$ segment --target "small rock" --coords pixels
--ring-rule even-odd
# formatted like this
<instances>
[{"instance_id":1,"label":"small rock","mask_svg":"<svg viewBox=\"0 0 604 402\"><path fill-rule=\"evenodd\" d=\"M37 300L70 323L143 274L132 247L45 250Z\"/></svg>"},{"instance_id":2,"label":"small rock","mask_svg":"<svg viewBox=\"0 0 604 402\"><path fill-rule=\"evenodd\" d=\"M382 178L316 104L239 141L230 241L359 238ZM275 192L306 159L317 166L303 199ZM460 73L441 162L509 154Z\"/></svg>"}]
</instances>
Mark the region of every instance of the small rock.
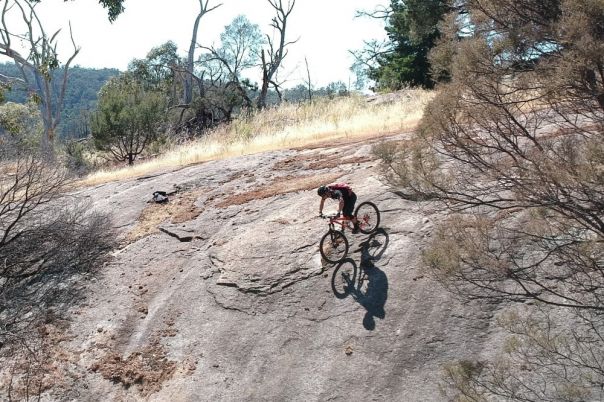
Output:
<instances>
[{"instance_id":1,"label":"small rock","mask_svg":"<svg viewBox=\"0 0 604 402\"><path fill-rule=\"evenodd\" d=\"M353 353L353 349L352 346L348 345L345 349L345 354L349 356Z\"/></svg>"}]
</instances>

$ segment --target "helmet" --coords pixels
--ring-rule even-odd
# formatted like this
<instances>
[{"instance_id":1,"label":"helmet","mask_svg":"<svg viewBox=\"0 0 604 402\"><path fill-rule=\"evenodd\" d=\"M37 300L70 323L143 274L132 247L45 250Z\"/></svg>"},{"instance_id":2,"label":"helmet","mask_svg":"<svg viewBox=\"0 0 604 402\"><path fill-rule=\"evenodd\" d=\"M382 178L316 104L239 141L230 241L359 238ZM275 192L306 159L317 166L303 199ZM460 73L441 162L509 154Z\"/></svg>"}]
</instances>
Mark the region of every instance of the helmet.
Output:
<instances>
[{"instance_id":1,"label":"helmet","mask_svg":"<svg viewBox=\"0 0 604 402\"><path fill-rule=\"evenodd\" d=\"M323 196L328 192L328 187L323 185L319 187L317 191L318 195L322 197Z\"/></svg>"}]
</instances>

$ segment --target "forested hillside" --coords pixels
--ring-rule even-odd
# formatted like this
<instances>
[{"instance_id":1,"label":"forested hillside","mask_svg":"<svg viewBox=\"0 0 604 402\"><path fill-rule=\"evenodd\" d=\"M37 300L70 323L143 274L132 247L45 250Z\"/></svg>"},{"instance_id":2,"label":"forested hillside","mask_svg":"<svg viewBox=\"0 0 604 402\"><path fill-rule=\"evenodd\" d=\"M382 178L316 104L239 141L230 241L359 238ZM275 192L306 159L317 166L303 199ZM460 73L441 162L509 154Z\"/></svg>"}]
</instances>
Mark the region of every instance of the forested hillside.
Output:
<instances>
[{"instance_id":1,"label":"forested hillside","mask_svg":"<svg viewBox=\"0 0 604 402\"><path fill-rule=\"evenodd\" d=\"M84 137L89 134L86 129L82 117L96 106L98 91L110 78L119 74L119 70L115 69L96 69L77 67L69 68L69 78L67 82L66 92L64 100L64 109L62 122L59 127L59 136L63 138L79 138ZM29 92L25 86L16 84L5 94L6 101L20 103L24 103L28 100ZM20 77L20 72L14 63L4 63L0 65L0 74L11 77ZM63 73L62 70L56 70L54 74L57 76Z\"/></svg>"}]
</instances>

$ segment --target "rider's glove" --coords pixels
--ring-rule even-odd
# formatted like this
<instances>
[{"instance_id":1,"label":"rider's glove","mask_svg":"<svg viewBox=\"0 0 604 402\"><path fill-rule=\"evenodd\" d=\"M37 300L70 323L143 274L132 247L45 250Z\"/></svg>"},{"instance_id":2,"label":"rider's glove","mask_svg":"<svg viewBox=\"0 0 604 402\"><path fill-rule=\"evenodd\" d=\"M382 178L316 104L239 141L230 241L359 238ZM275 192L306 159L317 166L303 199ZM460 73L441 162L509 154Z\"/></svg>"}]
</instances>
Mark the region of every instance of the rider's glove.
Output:
<instances>
[{"instance_id":1,"label":"rider's glove","mask_svg":"<svg viewBox=\"0 0 604 402\"><path fill-rule=\"evenodd\" d=\"M336 215L336 217L340 217L341 213L339 211Z\"/></svg>"}]
</instances>

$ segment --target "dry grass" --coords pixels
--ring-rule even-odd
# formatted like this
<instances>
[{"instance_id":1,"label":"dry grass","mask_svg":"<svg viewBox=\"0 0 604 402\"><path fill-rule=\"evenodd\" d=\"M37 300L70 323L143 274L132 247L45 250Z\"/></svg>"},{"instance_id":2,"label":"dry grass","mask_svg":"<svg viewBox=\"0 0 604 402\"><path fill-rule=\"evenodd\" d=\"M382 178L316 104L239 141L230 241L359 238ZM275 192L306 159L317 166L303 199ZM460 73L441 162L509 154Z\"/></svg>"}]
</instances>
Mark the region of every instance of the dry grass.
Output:
<instances>
[{"instance_id":1,"label":"dry grass","mask_svg":"<svg viewBox=\"0 0 604 402\"><path fill-rule=\"evenodd\" d=\"M421 90L410 90L389 102L367 102L364 98L356 96L331 100L319 100L311 104L288 104L258 112L249 118L237 120L228 125L222 126L197 141L178 147L158 158L137 164L132 167L107 171L98 171L81 181L79 185L92 185L146 175L158 171L162 171L216 159L280 149L311 146L317 143L336 140L341 141L380 137L414 129L422 115L425 104L434 96L432 92Z\"/></svg>"}]
</instances>

